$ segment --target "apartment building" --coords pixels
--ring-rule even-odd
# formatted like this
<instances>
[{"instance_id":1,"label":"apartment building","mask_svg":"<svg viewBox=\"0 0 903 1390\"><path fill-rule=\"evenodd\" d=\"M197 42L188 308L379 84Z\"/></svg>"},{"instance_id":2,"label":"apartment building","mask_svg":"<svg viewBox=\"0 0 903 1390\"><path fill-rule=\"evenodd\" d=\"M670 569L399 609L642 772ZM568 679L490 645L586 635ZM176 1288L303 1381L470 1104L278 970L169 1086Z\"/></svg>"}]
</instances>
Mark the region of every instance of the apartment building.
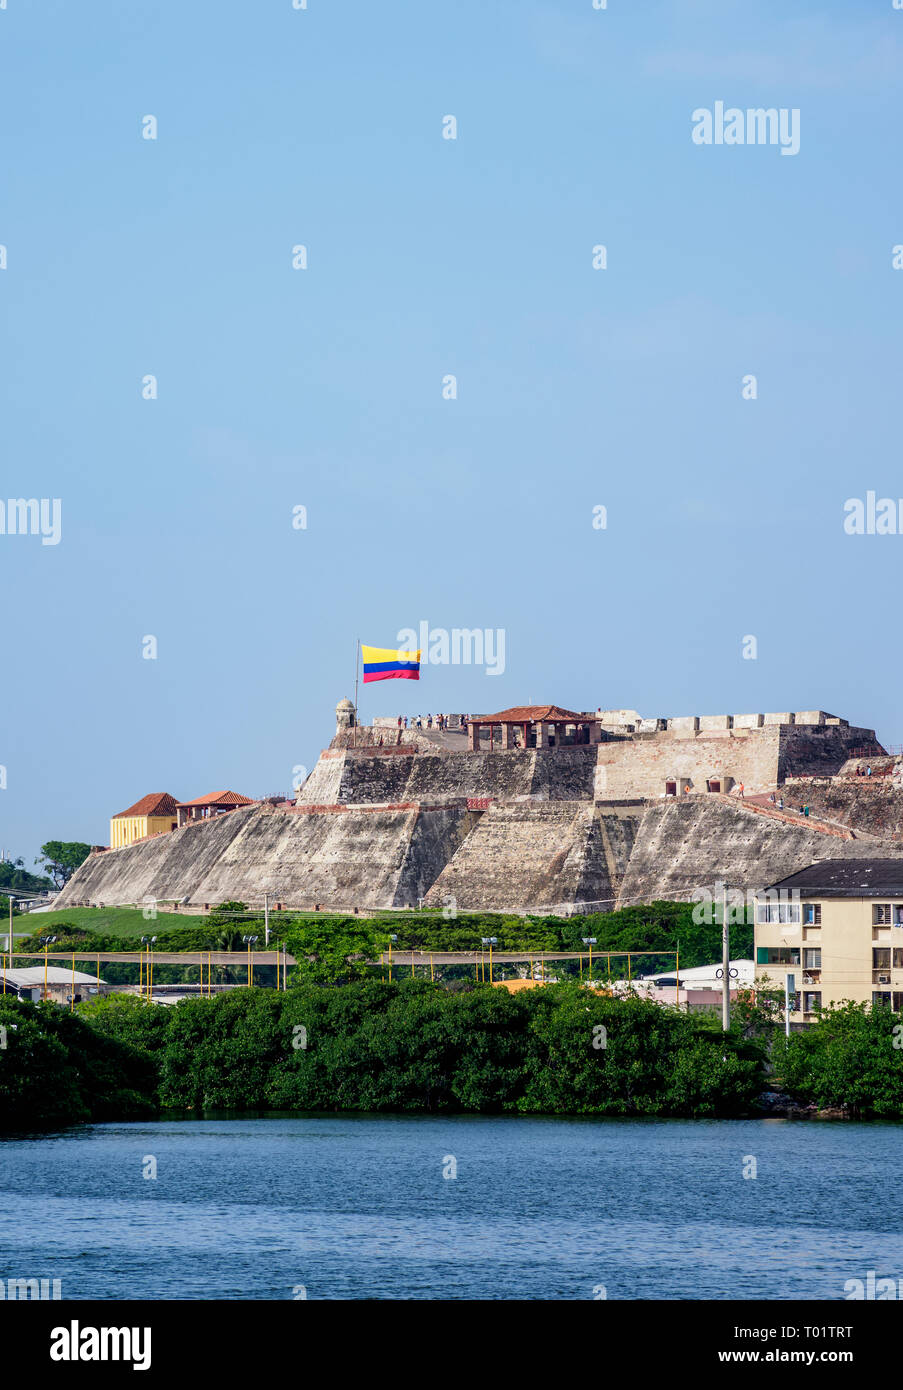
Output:
<instances>
[{"instance_id":1,"label":"apartment building","mask_svg":"<svg viewBox=\"0 0 903 1390\"><path fill-rule=\"evenodd\" d=\"M847 1000L903 1011L903 859L824 859L781 880L755 896L755 953L757 982L767 978L771 986L790 989L790 1026L802 1026L815 1020L817 1009Z\"/></svg>"}]
</instances>

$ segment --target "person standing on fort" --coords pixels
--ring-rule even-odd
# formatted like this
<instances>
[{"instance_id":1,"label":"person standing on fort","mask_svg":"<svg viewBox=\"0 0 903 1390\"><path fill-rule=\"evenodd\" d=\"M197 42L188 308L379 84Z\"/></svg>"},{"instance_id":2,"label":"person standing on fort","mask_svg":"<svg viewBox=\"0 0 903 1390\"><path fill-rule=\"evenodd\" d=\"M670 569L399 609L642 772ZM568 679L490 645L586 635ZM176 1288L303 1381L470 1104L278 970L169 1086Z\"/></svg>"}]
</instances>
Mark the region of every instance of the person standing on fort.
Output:
<instances>
[{"instance_id":1,"label":"person standing on fort","mask_svg":"<svg viewBox=\"0 0 903 1390\"><path fill-rule=\"evenodd\" d=\"M745 794L745 790L744 783L741 782L739 785L739 797L744 799Z\"/></svg>"},{"instance_id":2,"label":"person standing on fort","mask_svg":"<svg viewBox=\"0 0 903 1390\"><path fill-rule=\"evenodd\" d=\"M403 721L403 726L405 730L408 728L408 716L404 716Z\"/></svg>"},{"instance_id":3,"label":"person standing on fort","mask_svg":"<svg viewBox=\"0 0 903 1390\"><path fill-rule=\"evenodd\" d=\"M402 725L402 717L400 714L397 719L397 726L399 730L401 729Z\"/></svg>"}]
</instances>

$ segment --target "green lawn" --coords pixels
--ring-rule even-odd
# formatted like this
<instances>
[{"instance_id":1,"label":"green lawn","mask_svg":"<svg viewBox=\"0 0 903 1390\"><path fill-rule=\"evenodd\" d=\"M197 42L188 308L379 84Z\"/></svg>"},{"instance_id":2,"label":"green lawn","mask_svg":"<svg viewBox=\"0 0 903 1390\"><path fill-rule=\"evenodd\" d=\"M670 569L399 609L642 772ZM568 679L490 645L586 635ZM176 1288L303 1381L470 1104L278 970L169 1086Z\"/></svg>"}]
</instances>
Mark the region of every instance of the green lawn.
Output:
<instances>
[{"instance_id":1,"label":"green lawn","mask_svg":"<svg viewBox=\"0 0 903 1390\"><path fill-rule=\"evenodd\" d=\"M20 914L13 919L13 930L18 935L44 933L46 927L51 933L55 924L65 922L100 933L128 937L154 934L158 930L200 925L206 920L205 915L197 914L159 912L153 921L145 920L140 909L120 907L104 908L69 908L39 914ZM6 924L0 922L0 929Z\"/></svg>"}]
</instances>

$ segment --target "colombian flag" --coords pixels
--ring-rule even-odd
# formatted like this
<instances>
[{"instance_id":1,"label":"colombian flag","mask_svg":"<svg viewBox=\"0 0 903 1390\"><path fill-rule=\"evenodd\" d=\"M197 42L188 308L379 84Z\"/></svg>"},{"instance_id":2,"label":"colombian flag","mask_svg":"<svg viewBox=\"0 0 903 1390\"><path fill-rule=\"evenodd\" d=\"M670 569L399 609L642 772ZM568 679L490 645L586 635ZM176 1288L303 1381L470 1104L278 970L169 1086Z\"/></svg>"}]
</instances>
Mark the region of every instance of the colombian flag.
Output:
<instances>
[{"instance_id":1,"label":"colombian flag","mask_svg":"<svg viewBox=\"0 0 903 1390\"><path fill-rule=\"evenodd\" d=\"M420 662L420 650L410 651L373 647L362 644L363 666L363 683L396 678L419 680Z\"/></svg>"}]
</instances>

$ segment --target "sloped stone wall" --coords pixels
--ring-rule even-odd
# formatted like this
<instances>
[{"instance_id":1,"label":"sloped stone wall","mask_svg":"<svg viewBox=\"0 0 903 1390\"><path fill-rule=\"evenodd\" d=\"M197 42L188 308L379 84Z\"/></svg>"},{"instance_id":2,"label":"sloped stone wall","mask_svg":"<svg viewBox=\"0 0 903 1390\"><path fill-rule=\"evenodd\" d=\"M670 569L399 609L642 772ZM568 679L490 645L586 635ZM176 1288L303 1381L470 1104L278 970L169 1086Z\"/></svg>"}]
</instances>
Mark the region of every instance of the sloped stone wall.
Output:
<instances>
[{"instance_id":1,"label":"sloped stone wall","mask_svg":"<svg viewBox=\"0 0 903 1390\"><path fill-rule=\"evenodd\" d=\"M235 899L259 906L266 889L271 899L299 907L374 908L416 904L459 846L473 818L460 806L425 810L415 807L369 810L273 811L249 808L136 845L92 857L78 870L57 902L60 907L77 904L102 905L138 903L150 897L160 901L181 900L197 906Z\"/></svg>"},{"instance_id":2,"label":"sloped stone wall","mask_svg":"<svg viewBox=\"0 0 903 1390\"><path fill-rule=\"evenodd\" d=\"M803 778L798 780L790 779L784 784L783 793L787 805L796 807L809 803L812 815L825 817L856 829L898 841L903 840L903 790L888 776L854 776L847 780ZM874 762L876 768L882 764L877 758Z\"/></svg>"},{"instance_id":3,"label":"sloped stone wall","mask_svg":"<svg viewBox=\"0 0 903 1390\"><path fill-rule=\"evenodd\" d=\"M608 873L599 824L591 803L552 801L543 803L492 806L483 816L427 894L426 905L438 907L453 901L459 910L516 910L526 907L539 909L591 900L612 903L616 895Z\"/></svg>"},{"instance_id":4,"label":"sloped stone wall","mask_svg":"<svg viewBox=\"0 0 903 1390\"><path fill-rule=\"evenodd\" d=\"M878 840L842 840L762 816L726 801L691 797L679 802L652 804L644 812L619 897L619 905L662 900L690 901L695 887L709 887L720 881L732 888L760 889L816 861L828 858L860 858L903 857L903 848Z\"/></svg>"}]
</instances>

